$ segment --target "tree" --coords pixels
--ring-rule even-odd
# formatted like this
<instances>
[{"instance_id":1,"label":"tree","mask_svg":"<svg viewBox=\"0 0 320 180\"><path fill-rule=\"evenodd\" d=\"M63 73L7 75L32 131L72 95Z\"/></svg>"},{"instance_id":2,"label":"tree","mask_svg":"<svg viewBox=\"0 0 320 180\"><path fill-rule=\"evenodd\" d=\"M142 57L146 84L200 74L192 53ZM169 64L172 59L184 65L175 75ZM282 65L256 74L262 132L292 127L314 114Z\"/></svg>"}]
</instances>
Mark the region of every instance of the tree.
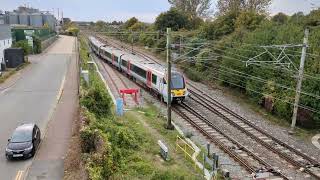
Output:
<instances>
[{"instance_id":1,"label":"tree","mask_svg":"<svg viewBox=\"0 0 320 180\"><path fill-rule=\"evenodd\" d=\"M272 21L277 22L275 23L283 24L287 22L288 20L288 16L285 14L280 12L280 13L277 14L272 17Z\"/></svg>"},{"instance_id":2,"label":"tree","mask_svg":"<svg viewBox=\"0 0 320 180\"><path fill-rule=\"evenodd\" d=\"M136 18L134 17L131 18L124 23L124 28L127 29L128 29L132 26L138 22L140 21Z\"/></svg>"},{"instance_id":3,"label":"tree","mask_svg":"<svg viewBox=\"0 0 320 180\"><path fill-rule=\"evenodd\" d=\"M240 12L242 8L241 6L243 5L242 0L219 0L217 3L217 7L218 11L217 14L220 15L224 15L230 13L238 13Z\"/></svg>"},{"instance_id":4,"label":"tree","mask_svg":"<svg viewBox=\"0 0 320 180\"><path fill-rule=\"evenodd\" d=\"M176 31L183 28L189 29L190 22L188 19L187 15L186 15L180 11L174 8L171 8L169 11L162 13L156 18L155 25L155 29L165 31L166 29L167 28L172 28L172 30Z\"/></svg>"},{"instance_id":5,"label":"tree","mask_svg":"<svg viewBox=\"0 0 320 180\"><path fill-rule=\"evenodd\" d=\"M265 13L267 12L272 0L218 0L217 7L218 11L217 14L219 15L223 15L229 12L233 12L238 13L241 11L251 11L264 14Z\"/></svg>"},{"instance_id":6,"label":"tree","mask_svg":"<svg viewBox=\"0 0 320 180\"><path fill-rule=\"evenodd\" d=\"M216 20L212 22L207 22L203 24L200 28L200 35L204 38L211 40L220 39L222 36L227 35L235 31L235 25L237 18L237 14L235 13L231 13L231 12L221 16L218 16Z\"/></svg>"},{"instance_id":7,"label":"tree","mask_svg":"<svg viewBox=\"0 0 320 180\"><path fill-rule=\"evenodd\" d=\"M212 2L212 0L168 0L168 1L172 6L173 7L189 15L190 15L191 19L195 18L196 17L206 17L209 15Z\"/></svg>"},{"instance_id":8,"label":"tree","mask_svg":"<svg viewBox=\"0 0 320 180\"><path fill-rule=\"evenodd\" d=\"M261 15L253 11L244 11L242 12L241 12L236 21L236 25L235 23L236 28L241 28L245 29L252 30L256 29L265 18L265 16L263 15Z\"/></svg>"},{"instance_id":9,"label":"tree","mask_svg":"<svg viewBox=\"0 0 320 180\"><path fill-rule=\"evenodd\" d=\"M141 22L136 22L138 23L133 24L129 29L133 31L142 31L146 29L146 25L145 24Z\"/></svg>"}]
</instances>

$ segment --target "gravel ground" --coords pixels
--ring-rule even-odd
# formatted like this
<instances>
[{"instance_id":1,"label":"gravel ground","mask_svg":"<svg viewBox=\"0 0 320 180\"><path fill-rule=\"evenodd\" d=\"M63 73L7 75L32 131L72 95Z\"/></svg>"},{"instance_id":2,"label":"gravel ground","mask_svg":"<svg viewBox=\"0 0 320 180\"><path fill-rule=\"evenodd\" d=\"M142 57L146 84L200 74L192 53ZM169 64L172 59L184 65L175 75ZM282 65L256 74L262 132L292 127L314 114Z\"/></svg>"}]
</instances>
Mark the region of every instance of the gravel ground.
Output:
<instances>
[{"instance_id":1,"label":"gravel ground","mask_svg":"<svg viewBox=\"0 0 320 180\"><path fill-rule=\"evenodd\" d=\"M268 132L282 141L298 149L315 158L320 162L320 150L315 147L310 141L306 141L298 137L294 136L288 134L289 128L279 126L271 122L264 117L260 113L255 112L246 105L236 102L233 97L225 94L222 90L209 88L205 85L199 83L191 82L197 85L197 87L206 92L212 97L217 100L224 105L241 116L249 120L259 127L263 128L267 132Z\"/></svg>"},{"instance_id":2,"label":"gravel ground","mask_svg":"<svg viewBox=\"0 0 320 180\"><path fill-rule=\"evenodd\" d=\"M188 103L191 107L194 107L196 111L202 115L202 116L211 121L217 126L221 129L229 136L241 143L241 144L249 149L257 155L263 159L275 168L275 170L279 170L285 174L288 177L292 179L310 179L308 174L303 173L297 171L297 169L274 153L263 146L245 134L243 132L232 126L225 121L224 120L208 110L198 106L196 102L190 100Z\"/></svg>"}]
</instances>

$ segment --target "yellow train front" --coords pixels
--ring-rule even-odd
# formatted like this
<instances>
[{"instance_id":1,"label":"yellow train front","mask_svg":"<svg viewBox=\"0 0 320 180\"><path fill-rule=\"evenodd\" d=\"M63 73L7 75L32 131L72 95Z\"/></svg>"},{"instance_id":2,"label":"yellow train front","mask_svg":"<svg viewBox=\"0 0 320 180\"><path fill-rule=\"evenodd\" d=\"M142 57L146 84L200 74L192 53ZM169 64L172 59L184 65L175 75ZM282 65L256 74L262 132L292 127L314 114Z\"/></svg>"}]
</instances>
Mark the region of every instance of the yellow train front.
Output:
<instances>
[{"instance_id":1,"label":"yellow train front","mask_svg":"<svg viewBox=\"0 0 320 180\"><path fill-rule=\"evenodd\" d=\"M173 72L171 75L171 89L172 101L175 102L180 102L184 101L187 96L189 95L186 87L186 83L185 79L182 74L181 74L177 72Z\"/></svg>"}]
</instances>

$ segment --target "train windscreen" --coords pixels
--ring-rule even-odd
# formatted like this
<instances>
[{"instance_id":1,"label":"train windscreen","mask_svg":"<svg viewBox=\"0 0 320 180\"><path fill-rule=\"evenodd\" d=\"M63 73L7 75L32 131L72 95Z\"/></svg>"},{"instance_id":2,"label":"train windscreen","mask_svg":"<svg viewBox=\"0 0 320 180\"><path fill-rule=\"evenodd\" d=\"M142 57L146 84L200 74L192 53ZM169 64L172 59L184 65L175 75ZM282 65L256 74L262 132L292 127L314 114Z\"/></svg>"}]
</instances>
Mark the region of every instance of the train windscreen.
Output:
<instances>
[{"instance_id":1,"label":"train windscreen","mask_svg":"<svg viewBox=\"0 0 320 180\"><path fill-rule=\"evenodd\" d=\"M183 89L185 88L185 84L183 76L177 73L172 73L171 82L171 88L174 89Z\"/></svg>"}]
</instances>

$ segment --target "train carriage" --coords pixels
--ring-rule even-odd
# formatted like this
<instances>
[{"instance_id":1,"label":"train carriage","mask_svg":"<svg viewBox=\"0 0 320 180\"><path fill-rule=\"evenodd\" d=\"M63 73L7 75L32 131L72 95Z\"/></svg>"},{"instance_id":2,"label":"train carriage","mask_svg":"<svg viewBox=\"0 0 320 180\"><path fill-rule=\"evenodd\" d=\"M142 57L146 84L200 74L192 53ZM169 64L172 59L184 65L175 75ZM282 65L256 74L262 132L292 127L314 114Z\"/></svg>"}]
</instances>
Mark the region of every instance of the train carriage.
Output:
<instances>
[{"instance_id":1,"label":"train carriage","mask_svg":"<svg viewBox=\"0 0 320 180\"><path fill-rule=\"evenodd\" d=\"M92 49L95 53L114 66L136 80L140 82L147 88L158 94L166 103L167 97L167 85L166 68L160 65L136 55L131 54L125 51L120 50L106 45L102 43L94 37L89 38ZM182 74L176 71L172 71L171 79L172 97L172 101L183 101L188 94L185 80Z\"/></svg>"}]
</instances>

